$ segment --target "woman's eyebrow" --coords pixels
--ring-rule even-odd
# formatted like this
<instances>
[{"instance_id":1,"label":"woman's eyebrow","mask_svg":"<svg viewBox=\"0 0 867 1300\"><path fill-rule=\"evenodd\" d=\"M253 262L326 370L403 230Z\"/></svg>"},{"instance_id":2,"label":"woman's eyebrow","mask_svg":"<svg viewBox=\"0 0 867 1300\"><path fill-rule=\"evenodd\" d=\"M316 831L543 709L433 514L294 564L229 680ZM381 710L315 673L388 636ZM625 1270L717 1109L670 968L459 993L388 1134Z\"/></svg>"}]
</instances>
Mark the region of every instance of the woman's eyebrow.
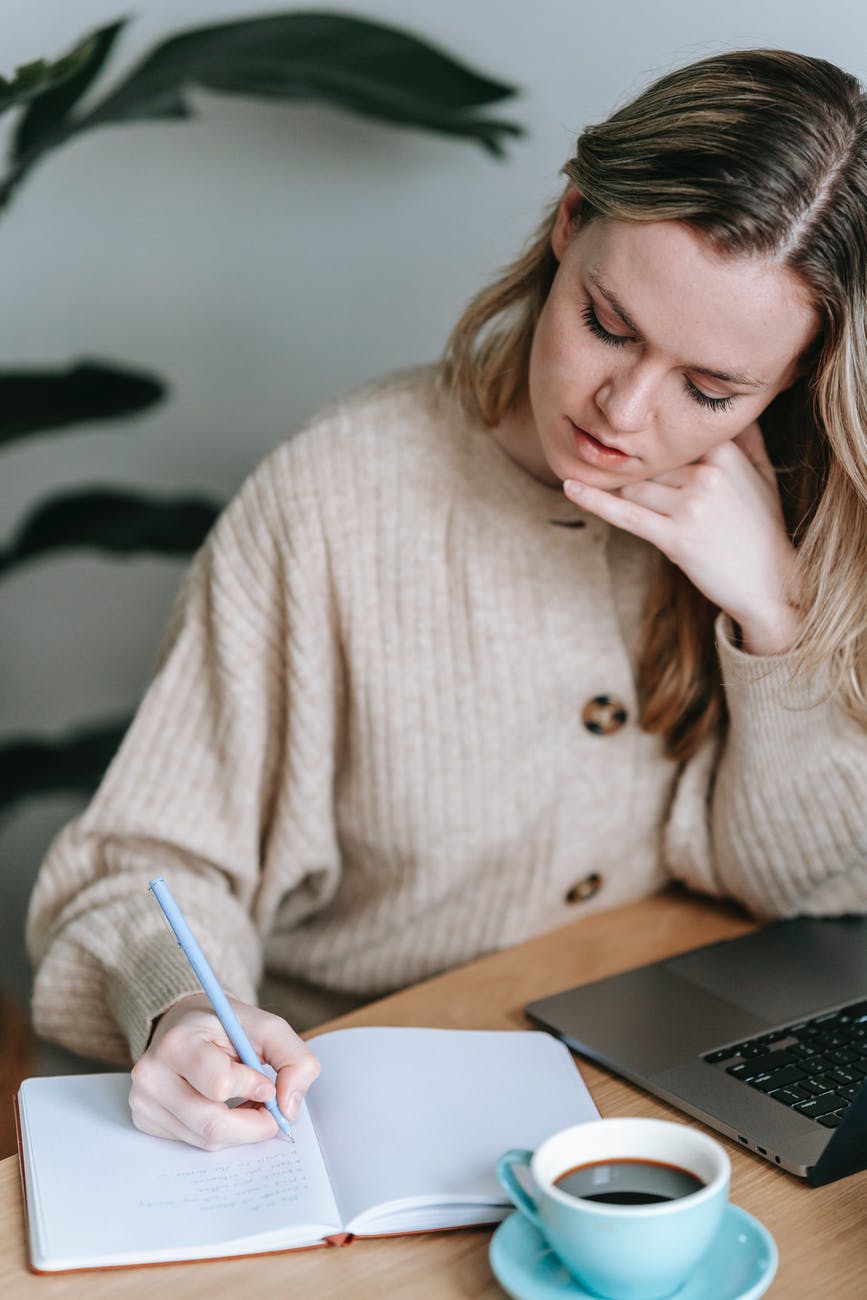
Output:
<instances>
[{"instance_id":1,"label":"woman's eyebrow","mask_svg":"<svg viewBox=\"0 0 867 1300\"><path fill-rule=\"evenodd\" d=\"M768 387L767 383L740 371L723 371L696 364L690 364L684 368L735 385L762 389ZM643 337L643 332L630 316L611 290L603 283L597 273L589 270L588 277L615 313L631 332Z\"/></svg>"}]
</instances>

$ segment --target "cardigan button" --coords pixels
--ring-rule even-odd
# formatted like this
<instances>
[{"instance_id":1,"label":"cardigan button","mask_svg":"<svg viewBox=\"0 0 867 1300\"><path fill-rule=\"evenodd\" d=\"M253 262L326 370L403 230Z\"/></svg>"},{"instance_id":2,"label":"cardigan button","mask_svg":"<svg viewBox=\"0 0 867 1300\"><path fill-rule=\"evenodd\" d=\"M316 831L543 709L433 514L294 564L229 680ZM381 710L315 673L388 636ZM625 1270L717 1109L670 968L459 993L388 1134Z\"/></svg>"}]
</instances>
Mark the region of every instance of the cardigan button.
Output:
<instances>
[{"instance_id":1,"label":"cardigan button","mask_svg":"<svg viewBox=\"0 0 867 1300\"><path fill-rule=\"evenodd\" d=\"M587 901L595 896L601 888L603 881L600 874L593 872L572 886L565 896L565 903L572 904Z\"/></svg>"},{"instance_id":2,"label":"cardigan button","mask_svg":"<svg viewBox=\"0 0 867 1300\"><path fill-rule=\"evenodd\" d=\"M628 714L622 701L617 696L599 695L587 701L582 710L582 720L586 729L595 735L608 735L620 729L627 720Z\"/></svg>"}]
</instances>

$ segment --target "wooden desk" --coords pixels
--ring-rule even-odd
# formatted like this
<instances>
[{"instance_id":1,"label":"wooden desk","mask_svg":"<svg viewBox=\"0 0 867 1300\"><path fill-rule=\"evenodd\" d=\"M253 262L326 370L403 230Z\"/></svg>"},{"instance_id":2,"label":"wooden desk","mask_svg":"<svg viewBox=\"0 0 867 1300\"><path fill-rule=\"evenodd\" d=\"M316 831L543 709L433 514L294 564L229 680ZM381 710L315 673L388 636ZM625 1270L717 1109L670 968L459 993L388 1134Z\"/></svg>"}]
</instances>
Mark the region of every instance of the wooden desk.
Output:
<instances>
[{"instance_id":1,"label":"wooden desk","mask_svg":"<svg viewBox=\"0 0 867 1300\"><path fill-rule=\"evenodd\" d=\"M215 1294L315 1295L320 1300L410 1297L414 1300L502 1300L503 1294L490 1271L487 1256L490 1228L379 1241L356 1241L347 1249L323 1249L257 1258L41 1277L28 1273L17 1156L0 1162L0 1296L13 1300L79 1297L131 1300L162 1294L177 1300L211 1300ZM472 1028L526 1028L521 1008L526 1002L565 987L750 930L751 925L737 910L671 893L588 919L397 994L331 1023L328 1028L354 1024L408 1024ZM780 1269L768 1294L784 1300L862 1300L867 1294L867 1172L816 1191L723 1139L733 1162L732 1199L767 1224L780 1249ZM602 1115L684 1116L584 1061L581 1069Z\"/></svg>"}]
</instances>

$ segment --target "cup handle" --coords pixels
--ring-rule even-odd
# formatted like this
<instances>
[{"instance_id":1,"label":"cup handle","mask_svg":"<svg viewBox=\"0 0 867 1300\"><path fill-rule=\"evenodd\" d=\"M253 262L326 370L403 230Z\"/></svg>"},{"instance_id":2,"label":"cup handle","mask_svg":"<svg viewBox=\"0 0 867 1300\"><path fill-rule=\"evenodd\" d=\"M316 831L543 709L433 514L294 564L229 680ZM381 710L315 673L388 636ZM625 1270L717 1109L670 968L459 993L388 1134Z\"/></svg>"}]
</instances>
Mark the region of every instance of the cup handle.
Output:
<instances>
[{"instance_id":1,"label":"cup handle","mask_svg":"<svg viewBox=\"0 0 867 1300\"><path fill-rule=\"evenodd\" d=\"M527 1149L510 1149L499 1159L496 1168L496 1175L501 1185L518 1210L528 1218L537 1228L542 1229L536 1203L519 1183L513 1170L513 1165L520 1164L529 1167L534 1152Z\"/></svg>"}]
</instances>

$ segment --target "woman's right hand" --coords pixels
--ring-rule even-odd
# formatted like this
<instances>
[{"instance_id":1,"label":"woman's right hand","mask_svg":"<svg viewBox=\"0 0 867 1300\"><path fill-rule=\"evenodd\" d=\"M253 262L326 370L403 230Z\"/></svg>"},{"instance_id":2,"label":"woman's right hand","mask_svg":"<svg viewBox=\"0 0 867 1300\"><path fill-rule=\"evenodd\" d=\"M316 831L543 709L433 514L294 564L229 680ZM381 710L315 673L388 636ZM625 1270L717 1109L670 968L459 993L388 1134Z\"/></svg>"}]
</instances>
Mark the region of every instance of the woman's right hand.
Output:
<instances>
[{"instance_id":1,"label":"woman's right hand","mask_svg":"<svg viewBox=\"0 0 867 1300\"><path fill-rule=\"evenodd\" d=\"M145 1133L186 1142L207 1151L276 1137L279 1128L263 1103L275 1095L275 1085L265 1076L240 1062L233 1046L205 995L195 994L177 1001L159 1018L149 1046L133 1068L130 1107L135 1126ZM279 1107L290 1123L296 1118L305 1093L320 1071L319 1061L282 1018L230 998L229 1000L260 1059L277 1071L276 1094ZM227 1101L241 1097L243 1104L229 1108Z\"/></svg>"}]
</instances>

